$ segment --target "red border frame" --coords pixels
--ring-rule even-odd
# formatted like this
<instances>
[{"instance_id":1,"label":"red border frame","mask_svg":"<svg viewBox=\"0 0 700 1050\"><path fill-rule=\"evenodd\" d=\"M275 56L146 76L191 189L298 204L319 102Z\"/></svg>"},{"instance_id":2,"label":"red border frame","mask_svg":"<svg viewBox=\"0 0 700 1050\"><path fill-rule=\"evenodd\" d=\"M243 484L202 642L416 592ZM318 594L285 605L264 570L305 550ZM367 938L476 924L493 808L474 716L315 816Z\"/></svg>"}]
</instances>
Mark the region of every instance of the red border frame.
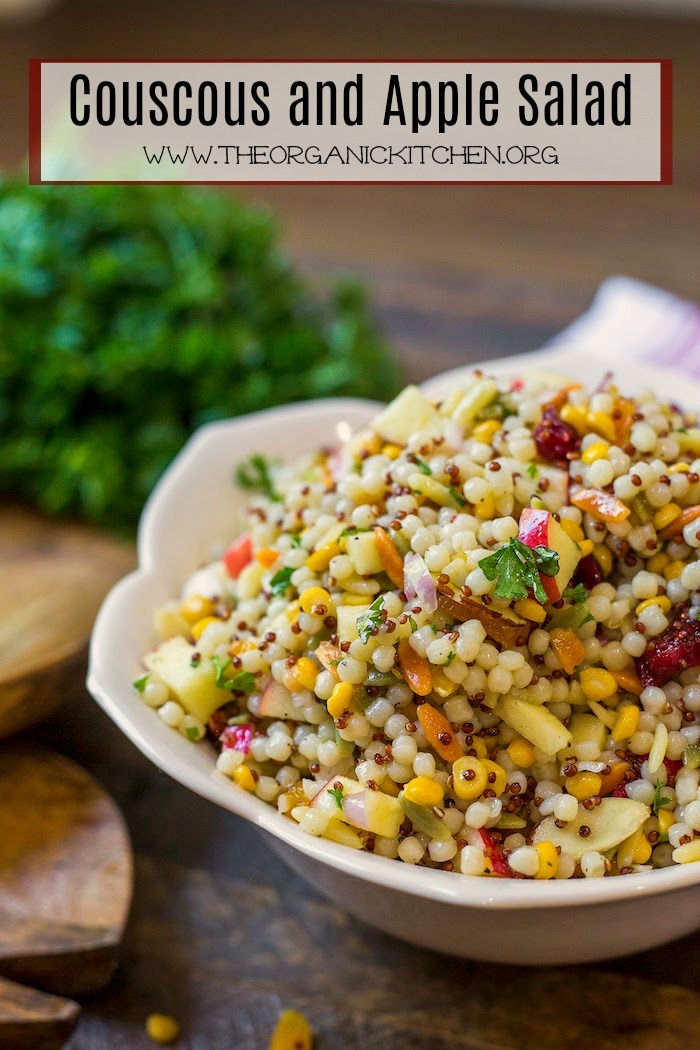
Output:
<instances>
[{"instance_id":1,"label":"red border frame","mask_svg":"<svg viewBox=\"0 0 700 1050\"><path fill-rule=\"evenodd\" d=\"M673 63L671 59L631 58L570 59L556 58L449 58L356 58L350 59L320 58L302 59L298 58L222 59L109 58L29 59L29 110L28 133L29 157L29 183L33 185L192 185L267 186L402 186L444 186L448 185L475 186L566 186L673 185ZM576 64L658 64L660 68L660 178L656 180L458 180L397 180L387 181L359 180L196 180L136 180L125 183L115 180L72 181L50 182L41 179L41 68L43 64L71 64L80 62L121 63L182 63L213 64L232 63L243 64L296 62L310 64L330 63L341 64L373 63L420 64L443 62L516 64L520 63L545 64L569 63Z\"/></svg>"}]
</instances>

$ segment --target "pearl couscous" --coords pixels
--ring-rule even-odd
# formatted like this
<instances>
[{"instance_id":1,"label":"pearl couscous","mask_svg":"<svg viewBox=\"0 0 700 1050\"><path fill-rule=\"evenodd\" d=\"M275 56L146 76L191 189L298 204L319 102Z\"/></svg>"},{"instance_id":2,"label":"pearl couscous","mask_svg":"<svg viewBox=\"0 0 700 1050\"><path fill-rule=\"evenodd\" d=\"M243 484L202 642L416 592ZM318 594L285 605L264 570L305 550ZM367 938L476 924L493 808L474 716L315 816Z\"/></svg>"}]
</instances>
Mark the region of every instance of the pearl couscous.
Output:
<instances>
[{"instance_id":1,"label":"pearl couscous","mask_svg":"<svg viewBox=\"0 0 700 1050\"><path fill-rule=\"evenodd\" d=\"M237 475L251 493L247 530L220 557L191 575L180 596L155 614L161 644L145 656L146 673L134 683L159 718L189 739L215 743L218 773L275 807L307 833L399 861L468 875L536 879L601 878L700 860L700 433L696 418L647 394L631 400L606 379L594 392L539 376L500 383L477 372L471 382L434 404L411 386L345 445L288 467L255 456Z\"/></svg>"}]
</instances>

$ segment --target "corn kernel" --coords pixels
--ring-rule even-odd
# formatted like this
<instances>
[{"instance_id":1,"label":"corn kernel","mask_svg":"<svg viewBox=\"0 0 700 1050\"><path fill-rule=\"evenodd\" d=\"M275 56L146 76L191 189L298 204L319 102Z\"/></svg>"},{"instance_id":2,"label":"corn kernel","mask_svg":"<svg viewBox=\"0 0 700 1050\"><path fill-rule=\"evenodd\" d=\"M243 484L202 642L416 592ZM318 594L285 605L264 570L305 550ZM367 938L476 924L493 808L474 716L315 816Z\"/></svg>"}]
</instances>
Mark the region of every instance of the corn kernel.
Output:
<instances>
[{"instance_id":1,"label":"corn kernel","mask_svg":"<svg viewBox=\"0 0 700 1050\"><path fill-rule=\"evenodd\" d=\"M476 752L476 757L481 760L488 756L488 749L485 742L482 737L475 736L468 750L472 750Z\"/></svg>"},{"instance_id":2,"label":"corn kernel","mask_svg":"<svg viewBox=\"0 0 700 1050\"><path fill-rule=\"evenodd\" d=\"M330 594L326 589L319 587L312 587L303 591L299 602L302 610L307 614L311 614L316 606L321 605L327 608L331 598Z\"/></svg>"},{"instance_id":3,"label":"corn kernel","mask_svg":"<svg viewBox=\"0 0 700 1050\"><path fill-rule=\"evenodd\" d=\"M646 609L656 605L664 612L668 612L671 607L671 602L665 595L661 595L646 599L637 606L635 610L635 614L637 617Z\"/></svg>"},{"instance_id":4,"label":"corn kernel","mask_svg":"<svg viewBox=\"0 0 700 1050\"><path fill-rule=\"evenodd\" d=\"M669 563L663 571L664 578L668 581L679 578L685 566L683 562L677 560Z\"/></svg>"},{"instance_id":5,"label":"corn kernel","mask_svg":"<svg viewBox=\"0 0 700 1050\"><path fill-rule=\"evenodd\" d=\"M215 611L215 606L212 601L199 595L195 595L188 598L182 602L179 610L180 614L189 624L193 625L199 620L203 618L212 616Z\"/></svg>"},{"instance_id":6,"label":"corn kernel","mask_svg":"<svg viewBox=\"0 0 700 1050\"><path fill-rule=\"evenodd\" d=\"M342 604L346 606L367 606L368 599L366 594L355 594L348 591L344 591L342 599Z\"/></svg>"},{"instance_id":7,"label":"corn kernel","mask_svg":"<svg viewBox=\"0 0 700 1050\"><path fill-rule=\"evenodd\" d=\"M653 524L656 529L661 529L673 522L680 514L681 510L679 506L673 503L669 503L655 512L653 516Z\"/></svg>"},{"instance_id":8,"label":"corn kernel","mask_svg":"<svg viewBox=\"0 0 700 1050\"><path fill-rule=\"evenodd\" d=\"M291 624L297 620L300 611L300 607L298 601L293 601L288 604L285 615L287 619Z\"/></svg>"},{"instance_id":9,"label":"corn kernel","mask_svg":"<svg viewBox=\"0 0 700 1050\"><path fill-rule=\"evenodd\" d=\"M552 878L556 875L559 864L556 848L552 842L548 841L537 843L536 847L539 857L539 864L535 879L548 879Z\"/></svg>"},{"instance_id":10,"label":"corn kernel","mask_svg":"<svg viewBox=\"0 0 700 1050\"><path fill-rule=\"evenodd\" d=\"M581 406L576 406L569 404L565 404L561 409L560 414L562 419L570 425L582 436L588 431L586 410Z\"/></svg>"},{"instance_id":11,"label":"corn kernel","mask_svg":"<svg viewBox=\"0 0 700 1050\"><path fill-rule=\"evenodd\" d=\"M495 511L494 501L492 496L487 496L485 500L474 508L474 512L475 516L482 520L489 520L493 518Z\"/></svg>"},{"instance_id":12,"label":"corn kernel","mask_svg":"<svg viewBox=\"0 0 700 1050\"><path fill-rule=\"evenodd\" d=\"M487 774L488 788L495 791L497 797L503 794L508 783L508 777L506 771L499 765L495 762L488 759L483 759L481 764L485 767Z\"/></svg>"},{"instance_id":13,"label":"corn kernel","mask_svg":"<svg viewBox=\"0 0 700 1050\"><path fill-rule=\"evenodd\" d=\"M145 1028L146 1033L151 1040L161 1045L167 1045L173 1043L178 1037L180 1033L180 1026L176 1019L168 1015L156 1014L152 1014L146 1019Z\"/></svg>"},{"instance_id":14,"label":"corn kernel","mask_svg":"<svg viewBox=\"0 0 700 1050\"><path fill-rule=\"evenodd\" d=\"M319 671L312 660L307 657L302 657L294 664L293 671L294 677L304 689L313 691Z\"/></svg>"},{"instance_id":15,"label":"corn kernel","mask_svg":"<svg viewBox=\"0 0 700 1050\"><path fill-rule=\"evenodd\" d=\"M257 649L257 643L251 639L236 639L229 645L229 654L232 656L239 656L243 653Z\"/></svg>"},{"instance_id":16,"label":"corn kernel","mask_svg":"<svg viewBox=\"0 0 700 1050\"><path fill-rule=\"evenodd\" d=\"M399 445L387 443L381 448L381 454L392 460L394 460L401 455L402 450Z\"/></svg>"},{"instance_id":17,"label":"corn kernel","mask_svg":"<svg viewBox=\"0 0 700 1050\"><path fill-rule=\"evenodd\" d=\"M589 465L597 460L607 456L610 446L605 442L597 442L587 447L581 456L582 463Z\"/></svg>"},{"instance_id":18,"label":"corn kernel","mask_svg":"<svg viewBox=\"0 0 700 1050\"><path fill-rule=\"evenodd\" d=\"M211 624L221 622L216 616L206 616L196 621L192 628L192 636L197 642L206 628Z\"/></svg>"},{"instance_id":19,"label":"corn kernel","mask_svg":"<svg viewBox=\"0 0 700 1050\"><path fill-rule=\"evenodd\" d=\"M634 864L645 864L650 858L652 851L652 847L651 845L644 835L640 835L640 839L635 848L632 857Z\"/></svg>"},{"instance_id":20,"label":"corn kernel","mask_svg":"<svg viewBox=\"0 0 700 1050\"><path fill-rule=\"evenodd\" d=\"M668 831L672 824L676 822L675 814L673 810L659 809L658 813L659 831L661 837L663 841L668 841Z\"/></svg>"},{"instance_id":21,"label":"corn kernel","mask_svg":"<svg viewBox=\"0 0 700 1050\"><path fill-rule=\"evenodd\" d=\"M579 543L585 540L585 534L578 524L567 518L562 518L561 523L560 523L563 530L574 542Z\"/></svg>"},{"instance_id":22,"label":"corn kernel","mask_svg":"<svg viewBox=\"0 0 700 1050\"><path fill-rule=\"evenodd\" d=\"M584 695L587 699L600 701L613 696L617 690L617 683L610 672L601 668L584 668L580 675L580 684Z\"/></svg>"},{"instance_id":23,"label":"corn kernel","mask_svg":"<svg viewBox=\"0 0 700 1050\"><path fill-rule=\"evenodd\" d=\"M592 553L599 565L605 576L609 575L612 570L612 555L609 549L602 544L596 544L593 549Z\"/></svg>"},{"instance_id":24,"label":"corn kernel","mask_svg":"<svg viewBox=\"0 0 700 1050\"><path fill-rule=\"evenodd\" d=\"M497 420L486 420L476 425L472 433L474 439L485 443L490 444L495 434L501 427L501 423Z\"/></svg>"},{"instance_id":25,"label":"corn kernel","mask_svg":"<svg viewBox=\"0 0 700 1050\"><path fill-rule=\"evenodd\" d=\"M251 771L246 765L240 765L234 770L233 779L236 784L244 790L252 793L255 788L255 780Z\"/></svg>"},{"instance_id":26,"label":"corn kernel","mask_svg":"<svg viewBox=\"0 0 700 1050\"><path fill-rule=\"evenodd\" d=\"M521 737L517 737L510 744L507 749L507 754L514 763L521 768L529 768L534 764L535 758L534 748L530 742Z\"/></svg>"},{"instance_id":27,"label":"corn kernel","mask_svg":"<svg viewBox=\"0 0 700 1050\"><path fill-rule=\"evenodd\" d=\"M666 567L670 562L670 558L668 554L664 552L659 552L653 556L648 560L646 565L647 571L656 574L661 574Z\"/></svg>"},{"instance_id":28,"label":"corn kernel","mask_svg":"<svg viewBox=\"0 0 700 1050\"><path fill-rule=\"evenodd\" d=\"M610 442L615 442L616 435L614 422L610 416L601 412L588 412L586 418L588 424L591 429L600 434Z\"/></svg>"},{"instance_id":29,"label":"corn kernel","mask_svg":"<svg viewBox=\"0 0 700 1050\"><path fill-rule=\"evenodd\" d=\"M313 1041L311 1029L308 1022L304 1016L295 1010L286 1010L281 1014L269 1044L268 1050L307 1050L311 1050Z\"/></svg>"},{"instance_id":30,"label":"corn kernel","mask_svg":"<svg viewBox=\"0 0 700 1050\"><path fill-rule=\"evenodd\" d=\"M514 610L517 614L525 619L538 623L543 623L546 618L546 613L542 605L533 599L522 599L515 603Z\"/></svg>"},{"instance_id":31,"label":"corn kernel","mask_svg":"<svg viewBox=\"0 0 700 1050\"><path fill-rule=\"evenodd\" d=\"M472 800L478 798L488 786L487 770L480 760L469 756L466 756L457 760L452 766L453 784L453 790L458 797L465 800Z\"/></svg>"},{"instance_id":32,"label":"corn kernel","mask_svg":"<svg viewBox=\"0 0 700 1050\"><path fill-rule=\"evenodd\" d=\"M353 694L353 686L349 683L337 683L327 703L327 709L332 718L337 719L349 707Z\"/></svg>"},{"instance_id":33,"label":"corn kernel","mask_svg":"<svg viewBox=\"0 0 700 1050\"><path fill-rule=\"evenodd\" d=\"M589 539L584 539L579 545L580 553L582 558L587 556L593 552L594 546L593 542Z\"/></svg>"},{"instance_id":34,"label":"corn kernel","mask_svg":"<svg viewBox=\"0 0 700 1050\"><path fill-rule=\"evenodd\" d=\"M340 545L336 542L332 542L325 545L312 553L306 560L305 565L313 572L318 573L326 570L332 558L341 553Z\"/></svg>"},{"instance_id":35,"label":"corn kernel","mask_svg":"<svg viewBox=\"0 0 700 1050\"><path fill-rule=\"evenodd\" d=\"M696 861L700 861L700 838L696 838L689 842L684 844L673 850L672 858L675 863L682 864Z\"/></svg>"},{"instance_id":36,"label":"corn kernel","mask_svg":"<svg viewBox=\"0 0 700 1050\"><path fill-rule=\"evenodd\" d=\"M416 776L404 786L404 795L407 800L417 805L433 807L440 805L444 797L444 791L439 782L426 776Z\"/></svg>"},{"instance_id":37,"label":"corn kernel","mask_svg":"<svg viewBox=\"0 0 700 1050\"><path fill-rule=\"evenodd\" d=\"M269 569L277 561L280 556L279 552L271 548L262 548L255 555L256 559L264 568Z\"/></svg>"},{"instance_id":38,"label":"corn kernel","mask_svg":"<svg viewBox=\"0 0 700 1050\"><path fill-rule=\"evenodd\" d=\"M687 463L676 463L669 468L668 472L672 474L676 473L685 472L689 472L690 468Z\"/></svg>"},{"instance_id":39,"label":"corn kernel","mask_svg":"<svg viewBox=\"0 0 700 1050\"><path fill-rule=\"evenodd\" d=\"M432 676L432 689L442 698L447 698L458 690L458 684L449 679L441 667L433 667L431 672Z\"/></svg>"},{"instance_id":40,"label":"corn kernel","mask_svg":"<svg viewBox=\"0 0 700 1050\"><path fill-rule=\"evenodd\" d=\"M617 742L627 740L633 735L636 730L640 712L638 708L632 704L622 709L616 720L612 730L612 737Z\"/></svg>"},{"instance_id":41,"label":"corn kernel","mask_svg":"<svg viewBox=\"0 0 700 1050\"><path fill-rule=\"evenodd\" d=\"M602 782L601 778L598 774L587 771L576 773L573 777L567 779L566 784L566 789L568 793L572 795L579 801L583 801L593 797L599 794Z\"/></svg>"}]
</instances>

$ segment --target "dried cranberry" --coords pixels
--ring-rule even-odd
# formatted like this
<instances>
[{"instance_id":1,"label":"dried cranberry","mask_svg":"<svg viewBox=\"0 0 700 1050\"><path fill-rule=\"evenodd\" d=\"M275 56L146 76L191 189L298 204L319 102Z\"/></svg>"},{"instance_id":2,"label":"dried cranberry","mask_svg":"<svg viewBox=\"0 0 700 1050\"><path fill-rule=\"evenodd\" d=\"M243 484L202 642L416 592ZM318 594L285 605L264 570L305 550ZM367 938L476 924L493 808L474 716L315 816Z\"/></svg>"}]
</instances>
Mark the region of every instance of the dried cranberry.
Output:
<instances>
[{"instance_id":1,"label":"dried cranberry","mask_svg":"<svg viewBox=\"0 0 700 1050\"><path fill-rule=\"evenodd\" d=\"M251 724L243 724L245 725L231 726L227 727L219 737L219 741L222 749L232 749L243 753L248 754L251 742L255 733L255 726Z\"/></svg>"},{"instance_id":2,"label":"dried cranberry","mask_svg":"<svg viewBox=\"0 0 700 1050\"><path fill-rule=\"evenodd\" d=\"M533 428L533 437L538 453L544 460L560 465L567 465L567 454L579 452L580 444L580 439L576 431L563 420L555 408L549 406L544 409L542 420Z\"/></svg>"},{"instance_id":3,"label":"dried cranberry","mask_svg":"<svg viewBox=\"0 0 700 1050\"><path fill-rule=\"evenodd\" d=\"M679 675L681 671L700 665L700 624L697 619L691 619L687 611L683 611L663 633L649 641L645 651L636 661L636 666L640 679L645 686L662 686Z\"/></svg>"},{"instance_id":4,"label":"dried cranberry","mask_svg":"<svg viewBox=\"0 0 700 1050\"><path fill-rule=\"evenodd\" d=\"M676 777L683 764L682 760L675 760L665 757L663 761L667 772L667 782L671 787L675 786Z\"/></svg>"},{"instance_id":5,"label":"dried cranberry","mask_svg":"<svg viewBox=\"0 0 700 1050\"><path fill-rule=\"evenodd\" d=\"M580 583L588 590L603 582L604 578L601 568L597 561L593 556L589 554L582 558L578 564L572 580L572 584L576 585Z\"/></svg>"},{"instance_id":6,"label":"dried cranberry","mask_svg":"<svg viewBox=\"0 0 700 1050\"><path fill-rule=\"evenodd\" d=\"M513 874L506 861L501 848L492 837L489 832L482 828L478 830L484 844L484 850L494 874L513 878Z\"/></svg>"}]
</instances>

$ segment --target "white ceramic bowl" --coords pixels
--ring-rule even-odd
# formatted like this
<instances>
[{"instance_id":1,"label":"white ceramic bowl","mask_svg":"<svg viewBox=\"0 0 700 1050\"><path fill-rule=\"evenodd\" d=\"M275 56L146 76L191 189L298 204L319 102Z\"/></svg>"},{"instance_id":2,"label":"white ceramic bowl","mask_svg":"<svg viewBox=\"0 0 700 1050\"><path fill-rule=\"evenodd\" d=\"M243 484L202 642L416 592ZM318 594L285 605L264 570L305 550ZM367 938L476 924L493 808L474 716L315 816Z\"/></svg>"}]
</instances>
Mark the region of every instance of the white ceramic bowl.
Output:
<instances>
[{"instance_id":1,"label":"white ceramic bowl","mask_svg":"<svg viewBox=\"0 0 700 1050\"><path fill-rule=\"evenodd\" d=\"M294 405L204 427L190 441L167 472L145 508L139 533L139 569L113 588L98 616L92 639L88 688L113 720L153 763L196 793L258 825L271 835L270 842L296 872L359 918L387 932L441 952L484 960L541 964L582 962L640 951L688 933L700 925L700 863L611 879L542 882L480 878L419 868L353 850L305 834L272 807L241 790L214 769L214 751L205 744L195 746L169 728L141 700L130 684L141 671L141 654L153 643L152 610L177 594L184 579L220 543L235 534L243 498L231 482L234 466L255 451L287 459L340 438L370 419L378 407L370 402L347 399ZM605 362L559 354L521 357L486 364L491 371L513 374L541 364L594 384L605 369ZM658 392L682 402L700 404L700 389L690 381L641 367L623 383L632 392L649 383ZM459 378L458 373L450 373L425 385L433 392L450 388Z\"/></svg>"}]
</instances>

